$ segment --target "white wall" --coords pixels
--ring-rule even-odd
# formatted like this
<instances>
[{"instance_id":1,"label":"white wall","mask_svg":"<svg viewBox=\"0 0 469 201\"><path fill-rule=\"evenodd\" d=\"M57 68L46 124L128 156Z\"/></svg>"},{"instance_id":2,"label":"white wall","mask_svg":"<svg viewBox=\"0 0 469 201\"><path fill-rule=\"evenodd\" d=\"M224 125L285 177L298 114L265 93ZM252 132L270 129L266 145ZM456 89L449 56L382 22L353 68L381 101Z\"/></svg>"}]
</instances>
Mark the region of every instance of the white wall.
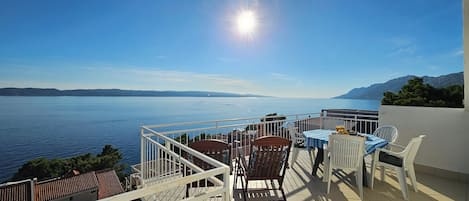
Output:
<instances>
[{"instance_id":1,"label":"white wall","mask_svg":"<svg viewBox=\"0 0 469 201\"><path fill-rule=\"evenodd\" d=\"M405 145L413 137L423 134L427 135L421 146L415 162L418 164L465 174L469 174L469 112L461 108L443 108L421 107L395 106L381 106L379 110L379 125L387 125L385 124L395 125L399 131L398 144Z\"/></svg>"}]
</instances>

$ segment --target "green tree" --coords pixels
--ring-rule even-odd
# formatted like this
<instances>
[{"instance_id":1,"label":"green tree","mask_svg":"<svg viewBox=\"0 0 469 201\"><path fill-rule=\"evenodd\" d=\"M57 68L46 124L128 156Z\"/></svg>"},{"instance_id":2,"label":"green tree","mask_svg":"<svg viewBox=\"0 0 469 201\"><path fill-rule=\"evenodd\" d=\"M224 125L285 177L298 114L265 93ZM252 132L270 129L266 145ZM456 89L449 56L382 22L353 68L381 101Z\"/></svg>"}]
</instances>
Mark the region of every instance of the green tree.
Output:
<instances>
[{"instance_id":1,"label":"green tree","mask_svg":"<svg viewBox=\"0 0 469 201\"><path fill-rule=\"evenodd\" d=\"M463 99L463 86L457 85L449 86L445 88L435 88L428 84L424 84L423 79L421 78L415 78L408 81L397 94L390 92L385 92L383 98L381 102L384 105L392 105L415 106L442 107L463 107L462 101Z\"/></svg>"},{"instance_id":2,"label":"green tree","mask_svg":"<svg viewBox=\"0 0 469 201\"><path fill-rule=\"evenodd\" d=\"M24 179L37 178L40 180L65 176L70 170L77 170L83 173L93 171L108 169L114 169L122 181L126 175L125 173L126 165L120 162L122 159L122 155L119 150L114 148L110 145L105 145L101 153L95 156L95 155L89 153L65 159L53 159L39 158L26 162L14 175L11 179L11 181L15 181Z\"/></svg>"},{"instance_id":3,"label":"green tree","mask_svg":"<svg viewBox=\"0 0 469 201\"><path fill-rule=\"evenodd\" d=\"M126 165L119 162L123 159L122 155L118 149L114 149L111 145L105 145L101 153L97 155L97 163L95 167L92 169L98 170L110 168L114 169L118 175L121 179L125 177L126 176L124 172Z\"/></svg>"},{"instance_id":4,"label":"green tree","mask_svg":"<svg viewBox=\"0 0 469 201\"><path fill-rule=\"evenodd\" d=\"M65 170L65 164L63 160L59 159L54 159L50 160L42 157L40 158L34 159L25 163L12 178L13 181L36 177L39 178L51 178L61 176Z\"/></svg>"}]
</instances>

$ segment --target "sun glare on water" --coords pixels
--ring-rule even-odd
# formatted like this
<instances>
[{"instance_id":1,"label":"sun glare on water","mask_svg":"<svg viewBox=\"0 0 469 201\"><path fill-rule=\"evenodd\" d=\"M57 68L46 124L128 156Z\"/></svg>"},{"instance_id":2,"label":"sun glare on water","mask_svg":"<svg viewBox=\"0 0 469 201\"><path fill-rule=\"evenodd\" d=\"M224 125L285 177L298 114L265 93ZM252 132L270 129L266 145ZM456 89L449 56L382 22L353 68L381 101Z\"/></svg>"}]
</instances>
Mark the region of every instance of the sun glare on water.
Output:
<instances>
[{"instance_id":1,"label":"sun glare on water","mask_svg":"<svg viewBox=\"0 0 469 201\"><path fill-rule=\"evenodd\" d=\"M236 20L236 21L238 32L242 35L252 36L257 26L257 20L256 16L254 12L250 10L244 10L240 12L239 13Z\"/></svg>"}]
</instances>

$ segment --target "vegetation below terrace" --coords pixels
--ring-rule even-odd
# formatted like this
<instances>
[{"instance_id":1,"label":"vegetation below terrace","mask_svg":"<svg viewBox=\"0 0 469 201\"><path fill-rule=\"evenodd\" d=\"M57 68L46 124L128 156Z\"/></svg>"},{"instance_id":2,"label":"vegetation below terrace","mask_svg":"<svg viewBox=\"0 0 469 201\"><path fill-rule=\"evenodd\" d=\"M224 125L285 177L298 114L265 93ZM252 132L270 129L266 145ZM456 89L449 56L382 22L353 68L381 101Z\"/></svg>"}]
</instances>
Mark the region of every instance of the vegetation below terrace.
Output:
<instances>
[{"instance_id":1,"label":"vegetation below terrace","mask_svg":"<svg viewBox=\"0 0 469 201\"><path fill-rule=\"evenodd\" d=\"M125 176L126 176L124 171L127 165L120 163L122 156L119 150L114 148L110 145L105 145L103 148L101 153L97 155L93 155L89 153L65 159L49 159L41 157L27 162L18 170L10 180L13 181L36 178L40 181L53 178L62 177L68 174L73 170L77 170L82 173L106 169L114 169L122 182Z\"/></svg>"}]
</instances>

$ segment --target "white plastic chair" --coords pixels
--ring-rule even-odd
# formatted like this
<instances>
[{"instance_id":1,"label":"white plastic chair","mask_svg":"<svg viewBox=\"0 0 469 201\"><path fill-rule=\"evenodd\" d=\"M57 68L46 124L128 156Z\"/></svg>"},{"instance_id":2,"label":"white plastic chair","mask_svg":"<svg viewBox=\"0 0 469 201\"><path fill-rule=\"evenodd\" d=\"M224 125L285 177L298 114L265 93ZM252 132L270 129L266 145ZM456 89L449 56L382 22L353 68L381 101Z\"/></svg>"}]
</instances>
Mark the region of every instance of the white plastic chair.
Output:
<instances>
[{"instance_id":1,"label":"white plastic chair","mask_svg":"<svg viewBox=\"0 0 469 201\"><path fill-rule=\"evenodd\" d=\"M403 147L395 144L390 144L392 148L398 148L403 151L396 152L386 149L377 149L375 154L372 166L372 172L371 189L374 185L374 174L377 166L381 166L381 170L385 167L395 169L398 174L397 176L400 184L404 199L408 200L408 193L406 179L406 170L411 180L411 182L415 192L418 192L414 166L414 160L423 139L426 135L421 135L412 139L411 139L407 146ZM384 181L385 177L384 170L381 173L381 180Z\"/></svg>"},{"instance_id":2,"label":"white plastic chair","mask_svg":"<svg viewBox=\"0 0 469 201\"><path fill-rule=\"evenodd\" d=\"M373 134L375 136L382 138L386 140L390 143L394 143L397 140L398 136L398 130L395 126L389 125L383 125L385 126L381 126L374 131Z\"/></svg>"},{"instance_id":3,"label":"white plastic chair","mask_svg":"<svg viewBox=\"0 0 469 201\"><path fill-rule=\"evenodd\" d=\"M355 171L356 177L357 185L359 189L360 197L363 201L363 159L365 152L364 148L365 138L363 137L344 135L336 134L334 135L330 135L327 149L330 159L325 154L326 174L325 172L327 183L327 193L331 192L330 191L330 185L332 173L332 169L336 169L351 170Z\"/></svg>"},{"instance_id":4,"label":"white plastic chair","mask_svg":"<svg viewBox=\"0 0 469 201\"><path fill-rule=\"evenodd\" d=\"M288 123L287 125L287 129L289 134L291 138L292 144L293 142L292 149L292 157L291 166L293 167L297 160L299 152L299 147L297 146L301 146L304 145L306 139L304 135L303 134L299 132L299 128L297 127L292 123Z\"/></svg>"}]
</instances>

